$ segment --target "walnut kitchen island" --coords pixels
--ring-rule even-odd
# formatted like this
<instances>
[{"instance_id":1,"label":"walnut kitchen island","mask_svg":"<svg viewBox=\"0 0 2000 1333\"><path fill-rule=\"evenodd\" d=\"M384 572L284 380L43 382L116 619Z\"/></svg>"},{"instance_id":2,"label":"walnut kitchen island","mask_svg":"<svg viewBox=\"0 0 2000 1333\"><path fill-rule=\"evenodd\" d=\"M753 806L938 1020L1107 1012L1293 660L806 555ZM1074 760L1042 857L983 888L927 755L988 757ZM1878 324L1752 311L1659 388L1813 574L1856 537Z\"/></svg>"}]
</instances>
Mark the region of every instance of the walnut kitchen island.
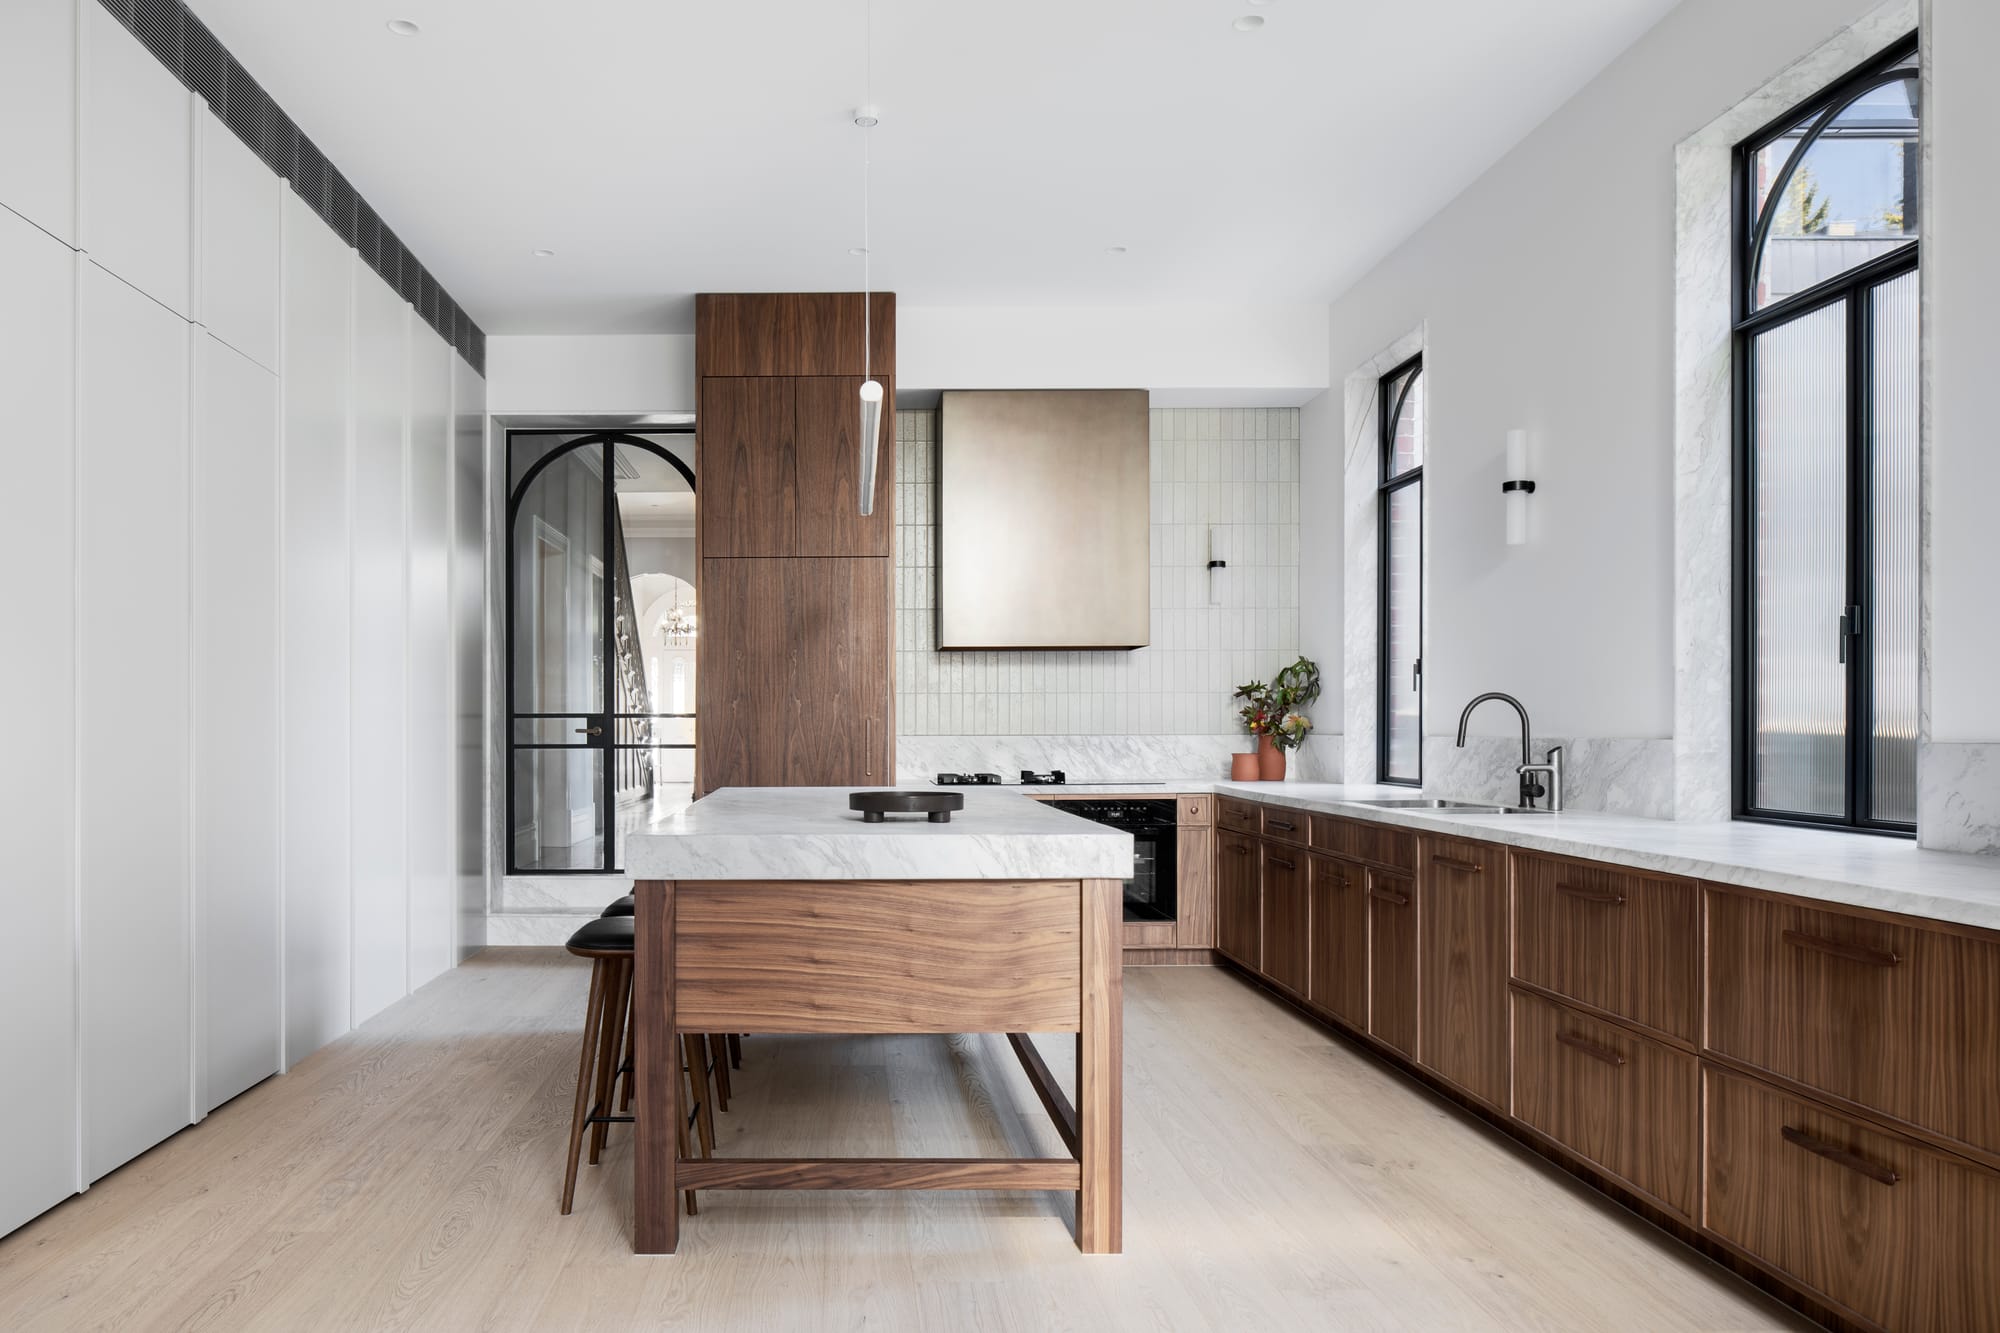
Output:
<instances>
[{"instance_id":1,"label":"walnut kitchen island","mask_svg":"<svg viewBox=\"0 0 2000 1333\"><path fill-rule=\"evenodd\" d=\"M671 1254L678 1242L678 1191L730 1189L871 1189L1070 1190L1076 1193L1077 1245L1085 1253L1117 1253L1121 1247L1122 882L1132 874L1132 837L1009 792L967 791L965 808L944 825L908 815L869 825L848 808L845 788L735 788L716 791L677 816L628 837L625 863L635 882L635 1250ZM683 1114L679 1034L722 1032L776 1034L1006 1033L1071 1155L1048 1158L689 1159L678 1156L674 1123ZM1029 1040L1028 1033L1076 1033L1076 1101L1072 1106Z\"/></svg>"}]
</instances>

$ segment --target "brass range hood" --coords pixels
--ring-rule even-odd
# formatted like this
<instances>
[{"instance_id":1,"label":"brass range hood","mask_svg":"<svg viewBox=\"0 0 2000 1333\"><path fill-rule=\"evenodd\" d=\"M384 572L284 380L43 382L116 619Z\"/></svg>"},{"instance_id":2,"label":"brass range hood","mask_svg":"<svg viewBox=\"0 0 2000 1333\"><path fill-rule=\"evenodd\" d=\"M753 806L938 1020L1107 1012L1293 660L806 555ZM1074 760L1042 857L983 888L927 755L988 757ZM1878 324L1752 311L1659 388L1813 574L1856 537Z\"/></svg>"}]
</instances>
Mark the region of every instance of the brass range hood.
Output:
<instances>
[{"instance_id":1,"label":"brass range hood","mask_svg":"<svg viewBox=\"0 0 2000 1333\"><path fill-rule=\"evenodd\" d=\"M937 641L940 649L1135 649L1150 643L1150 518L1149 395L1145 390L997 390L944 392L939 400Z\"/></svg>"}]
</instances>

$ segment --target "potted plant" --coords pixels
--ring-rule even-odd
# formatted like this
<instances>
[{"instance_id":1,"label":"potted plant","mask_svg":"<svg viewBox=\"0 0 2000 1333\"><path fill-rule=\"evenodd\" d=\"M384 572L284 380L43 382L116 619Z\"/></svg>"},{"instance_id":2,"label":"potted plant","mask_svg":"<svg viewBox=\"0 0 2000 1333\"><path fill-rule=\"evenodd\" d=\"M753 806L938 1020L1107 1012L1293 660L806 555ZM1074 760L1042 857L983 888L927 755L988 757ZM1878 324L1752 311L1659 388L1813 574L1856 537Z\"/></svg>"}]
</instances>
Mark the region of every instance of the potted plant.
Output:
<instances>
[{"instance_id":1,"label":"potted plant","mask_svg":"<svg viewBox=\"0 0 2000 1333\"><path fill-rule=\"evenodd\" d=\"M1304 711L1318 698L1321 691L1320 669L1309 659L1302 656L1267 682L1253 681L1236 689L1233 697L1243 701L1238 710L1246 729L1258 738L1257 765L1260 780L1283 781L1286 772L1288 752L1300 746L1313 726L1309 715ZM1232 765L1232 776L1237 776L1246 765Z\"/></svg>"}]
</instances>

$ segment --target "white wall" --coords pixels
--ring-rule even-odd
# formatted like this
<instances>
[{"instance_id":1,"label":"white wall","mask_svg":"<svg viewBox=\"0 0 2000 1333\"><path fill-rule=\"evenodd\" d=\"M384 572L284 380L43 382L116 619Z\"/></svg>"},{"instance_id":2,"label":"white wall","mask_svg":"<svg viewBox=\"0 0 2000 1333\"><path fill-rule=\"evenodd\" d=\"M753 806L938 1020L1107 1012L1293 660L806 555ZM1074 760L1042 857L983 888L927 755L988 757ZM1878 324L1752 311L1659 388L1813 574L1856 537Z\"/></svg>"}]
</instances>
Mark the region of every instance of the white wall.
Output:
<instances>
[{"instance_id":1,"label":"white wall","mask_svg":"<svg viewBox=\"0 0 2000 1333\"><path fill-rule=\"evenodd\" d=\"M1153 407L1211 407L1298 406L1329 386L1327 330L1323 306L1303 304L1271 307L1122 307L1082 308L898 306L897 383L899 394L955 389L1132 387L1150 389Z\"/></svg>"},{"instance_id":2,"label":"white wall","mask_svg":"<svg viewBox=\"0 0 2000 1333\"><path fill-rule=\"evenodd\" d=\"M1931 155L1928 169L1930 210L1924 221L1925 317L1930 357L1930 548L1929 739L1945 743L2000 742L2000 691L1994 688L1995 663L2000 663L2000 613L1996 613L1993 575L2000 566L2000 529L1993 520L1993 500L2000 492L2000 384L1993 372L1996 343L1991 299L2000 288L2000 249L1992 244L1993 219L2000 214L2000 89L1993 77L1992 62L2000 47L2000 9L1987 0L1930 0L1931 102L1924 108ZM2000 790L1985 792L1991 822ZM2000 767L1985 774L1988 782L2000 787Z\"/></svg>"},{"instance_id":3,"label":"white wall","mask_svg":"<svg viewBox=\"0 0 2000 1333\"><path fill-rule=\"evenodd\" d=\"M487 409L494 414L635 414L694 411L695 404L693 335L518 335L487 338Z\"/></svg>"},{"instance_id":4,"label":"white wall","mask_svg":"<svg viewBox=\"0 0 2000 1333\"><path fill-rule=\"evenodd\" d=\"M461 929L465 880L484 884L485 691L457 686L485 670L484 615L451 625L450 589L462 578L480 596L485 541L482 385L446 345L94 0L17 0L0 11L0 381L20 446L9 459L18 558L0 576L0 618L17 636L0 655L0 683L17 712L0 776L0 836L12 850L0 986L0 1135L30 1147L0 1160L0 1234L13 1228L321 1045L450 964L481 924ZM354 774L396 799L364 825L349 818ZM356 728L356 683L391 686ZM452 525L456 487L466 488L471 521ZM380 873L356 891L356 863Z\"/></svg>"},{"instance_id":5,"label":"white wall","mask_svg":"<svg viewBox=\"0 0 2000 1333\"><path fill-rule=\"evenodd\" d=\"M1687 0L1536 131L1332 305L1330 379L1334 384L1415 327L1426 326L1429 377L1427 735L1450 736L1464 702L1485 689L1509 690L1531 708L1538 735L1656 739L1673 734L1673 521L1674 145L1867 9L1863 0L1767 0L1751 24L1730 0ZM1504 546L1499 485L1506 430L1528 428L1536 493L1529 545ZM1357 447L1327 416L1317 416L1318 457L1305 465L1305 512L1330 518L1341 511L1340 468L1324 451ZM1315 647L1340 641L1339 603L1309 596L1303 606L1302 640ZM1474 727L1498 735L1514 723L1495 709ZM1323 562L1301 573L1308 588L1338 575ZM1317 563L1336 558L1329 541L1312 545Z\"/></svg>"}]
</instances>

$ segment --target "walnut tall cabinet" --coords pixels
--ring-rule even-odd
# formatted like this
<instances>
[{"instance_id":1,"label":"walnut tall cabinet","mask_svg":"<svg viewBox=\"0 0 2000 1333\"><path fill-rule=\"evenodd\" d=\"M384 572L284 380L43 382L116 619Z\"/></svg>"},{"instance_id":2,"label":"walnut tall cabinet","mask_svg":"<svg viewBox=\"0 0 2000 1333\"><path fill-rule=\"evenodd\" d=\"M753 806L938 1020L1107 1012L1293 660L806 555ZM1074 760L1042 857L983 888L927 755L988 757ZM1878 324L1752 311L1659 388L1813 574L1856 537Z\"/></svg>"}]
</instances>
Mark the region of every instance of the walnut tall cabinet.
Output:
<instances>
[{"instance_id":1,"label":"walnut tall cabinet","mask_svg":"<svg viewBox=\"0 0 2000 1333\"><path fill-rule=\"evenodd\" d=\"M867 314L867 368L886 390L872 515L859 514L859 391L864 380L864 298L858 293L701 294L697 299L699 607L698 792L748 785L886 785L894 782L893 615L895 297L874 293Z\"/></svg>"}]
</instances>

